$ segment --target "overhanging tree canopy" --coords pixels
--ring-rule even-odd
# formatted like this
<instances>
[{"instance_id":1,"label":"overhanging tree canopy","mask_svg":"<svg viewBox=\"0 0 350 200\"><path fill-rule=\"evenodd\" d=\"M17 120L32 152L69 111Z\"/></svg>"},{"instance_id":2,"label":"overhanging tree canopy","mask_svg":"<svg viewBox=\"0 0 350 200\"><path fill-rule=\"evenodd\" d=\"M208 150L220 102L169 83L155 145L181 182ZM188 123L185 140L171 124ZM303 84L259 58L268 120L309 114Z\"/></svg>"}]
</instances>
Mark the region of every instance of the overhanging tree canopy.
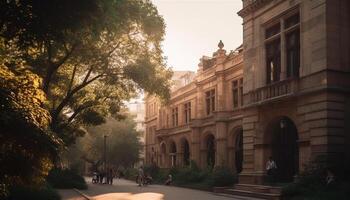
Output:
<instances>
[{"instance_id":1,"label":"overhanging tree canopy","mask_svg":"<svg viewBox=\"0 0 350 200\"><path fill-rule=\"evenodd\" d=\"M163 39L165 25L155 6L147 0L57 0L9 0L0 2L0 12L3 13L0 22L1 27L0 35L3 39L7 49L12 51L3 52L8 57L22 59L29 65L29 69L43 78L43 89L50 101L45 105L49 108L52 118L51 128L56 132L68 143L72 142L76 136L83 134L79 125L96 125L104 122L106 116L111 115L118 118L118 114L123 101L133 97L138 90L143 89L152 94L156 94L165 99L169 97L169 88L171 72L165 65L160 44ZM15 65L8 65L17 70Z\"/></svg>"}]
</instances>

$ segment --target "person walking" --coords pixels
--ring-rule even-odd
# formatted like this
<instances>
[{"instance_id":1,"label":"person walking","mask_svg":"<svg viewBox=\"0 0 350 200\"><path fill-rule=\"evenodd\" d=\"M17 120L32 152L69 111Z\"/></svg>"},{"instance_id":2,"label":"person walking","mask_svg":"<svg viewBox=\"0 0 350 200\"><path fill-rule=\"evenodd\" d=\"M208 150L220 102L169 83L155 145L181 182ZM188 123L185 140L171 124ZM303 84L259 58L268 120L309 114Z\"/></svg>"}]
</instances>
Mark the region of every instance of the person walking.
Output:
<instances>
[{"instance_id":1,"label":"person walking","mask_svg":"<svg viewBox=\"0 0 350 200\"><path fill-rule=\"evenodd\" d=\"M138 182L139 186L142 186L144 177L144 171L142 166L140 166L138 172Z\"/></svg>"}]
</instances>

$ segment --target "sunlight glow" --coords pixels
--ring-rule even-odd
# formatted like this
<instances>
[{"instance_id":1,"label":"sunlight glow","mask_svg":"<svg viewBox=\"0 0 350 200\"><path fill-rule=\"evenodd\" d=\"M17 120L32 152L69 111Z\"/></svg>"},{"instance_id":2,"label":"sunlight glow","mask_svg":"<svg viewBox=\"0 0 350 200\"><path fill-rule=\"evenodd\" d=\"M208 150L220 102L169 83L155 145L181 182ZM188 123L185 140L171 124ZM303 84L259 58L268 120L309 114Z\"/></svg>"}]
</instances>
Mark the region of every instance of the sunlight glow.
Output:
<instances>
[{"instance_id":1,"label":"sunlight glow","mask_svg":"<svg viewBox=\"0 0 350 200\"><path fill-rule=\"evenodd\" d=\"M163 46L164 53L167 58L168 66L173 67L173 70L187 70L196 71L199 60L203 55L212 56L212 53L217 50L217 43L222 40L227 51L233 50L242 43L242 19L236 14L242 7L242 0L151 0L157 7L159 12L163 17L167 26L165 40Z\"/></svg>"}]
</instances>

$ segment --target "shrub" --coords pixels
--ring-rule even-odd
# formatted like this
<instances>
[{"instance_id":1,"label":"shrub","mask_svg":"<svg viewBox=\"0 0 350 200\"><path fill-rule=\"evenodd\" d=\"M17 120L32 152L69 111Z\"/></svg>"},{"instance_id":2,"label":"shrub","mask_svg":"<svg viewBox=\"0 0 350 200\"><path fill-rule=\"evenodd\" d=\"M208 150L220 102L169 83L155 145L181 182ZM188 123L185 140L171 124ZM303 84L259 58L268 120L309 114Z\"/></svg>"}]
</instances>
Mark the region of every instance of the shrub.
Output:
<instances>
[{"instance_id":1,"label":"shrub","mask_svg":"<svg viewBox=\"0 0 350 200\"><path fill-rule=\"evenodd\" d=\"M152 164L153 165L145 165L144 168L144 173L147 174L148 174L153 177L156 177L159 173L160 168L156 165Z\"/></svg>"},{"instance_id":2,"label":"shrub","mask_svg":"<svg viewBox=\"0 0 350 200\"><path fill-rule=\"evenodd\" d=\"M136 176L137 178L138 173L138 169L134 168L130 168L126 169L123 173L125 178L131 180L135 180Z\"/></svg>"},{"instance_id":3,"label":"shrub","mask_svg":"<svg viewBox=\"0 0 350 200\"><path fill-rule=\"evenodd\" d=\"M51 187L47 184L43 186L38 188L33 187L17 186L10 188L10 192L8 198L5 200L20 200L24 199L29 200L60 200L61 198L57 192Z\"/></svg>"},{"instance_id":4,"label":"shrub","mask_svg":"<svg viewBox=\"0 0 350 200\"><path fill-rule=\"evenodd\" d=\"M177 169L176 173L174 177L174 181L180 184L183 183L191 183L200 182L206 178L207 174L197 169L197 170L190 167L185 167L187 168L183 168Z\"/></svg>"},{"instance_id":5,"label":"shrub","mask_svg":"<svg viewBox=\"0 0 350 200\"><path fill-rule=\"evenodd\" d=\"M56 168L51 170L47 178L48 183L50 183L54 188L67 189L73 188L80 189L87 189L87 185L84 178L78 174L75 170L69 169L62 169Z\"/></svg>"},{"instance_id":6,"label":"shrub","mask_svg":"<svg viewBox=\"0 0 350 200\"><path fill-rule=\"evenodd\" d=\"M223 167L215 167L213 171L209 176L209 178L211 181L211 185L217 187L229 186L232 185L237 182L237 178L236 177L230 170L230 169Z\"/></svg>"},{"instance_id":7,"label":"shrub","mask_svg":"<svg viewBox=\"0 0 350 200\"><path fill-rule=\"evenodd\" d=\"M315 162L308 165L300 175L297 181L288 185L281 190L284 197L289 199L321 200L335 199L339 200L348 199L348 196L350 196L350 192L348 189L350 186L349 180L344 177L336 177L336 182L328 186L325 181L326 173L326 169L330 169L333 172L340 168L332 168L324 166L319 163Z\"/></svg>"}]
</instances>

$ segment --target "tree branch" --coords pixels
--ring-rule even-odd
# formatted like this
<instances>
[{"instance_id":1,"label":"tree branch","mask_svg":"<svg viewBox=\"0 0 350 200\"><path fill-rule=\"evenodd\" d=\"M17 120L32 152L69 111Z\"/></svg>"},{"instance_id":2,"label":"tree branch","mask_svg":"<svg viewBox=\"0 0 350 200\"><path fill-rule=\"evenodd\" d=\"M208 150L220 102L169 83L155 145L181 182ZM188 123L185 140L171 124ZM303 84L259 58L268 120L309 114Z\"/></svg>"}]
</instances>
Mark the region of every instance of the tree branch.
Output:
<instances>
[{"instance_id":1,"label":"tree branch","mask_svg":"<svg viewBox=\"0 0 350 200\"><path fill-rule=\"evenodd\" d=\"M67 94L69 94L71 91L73 84L76 72L77 67L77 63L76 65L74 65L72 76L70 82L68 86Z\"/></svg>"},{"instance_id":2,"label":"tree branch","mask_svg":"<svg viewBox=\"0 0 350 200\"><path fill-rule=\"evenodd\" d=\"M55 128L57 121L59 115L64 107L68 104L70 100L74 95L76 93L94 81L103 76L103 74L100 74L89 80L84 82L73 89L72 89L70 93L67 93L66 97L65 97L57 107L57 108L53 110L52 115L52 122L53 128Z\"/></svg>"},{"instance_id":3,"label":"tree branch","mask_svg":"<svg viewBox=\"0 0 350 200\"><path fill-rule=\"evenodd\" d=\"M48 50L48 67L46 75L43 79L43 90L47 95L49 91L49 86L51 82L53 76L61 65L63 65L69 58L75 49L77 45L78 44L73 45L70 51L66 51L66 55L61 59L57 62L54 62L50 59L52 59L51 50L51 43L49 43Z\"/></svg>"},{"instance_id":4,"label":"tree branch","mask_svg":"<svg viewBox=\"0 0 350 200\"><path fill-rule=\"evenodd\" d=\"M79 106L74 112L68 119L68 123L72 122L77 115L81 112L86 109L94 106L93 102L92 104L91 102L90 104Z\"/></svg>"}]
</instances>

